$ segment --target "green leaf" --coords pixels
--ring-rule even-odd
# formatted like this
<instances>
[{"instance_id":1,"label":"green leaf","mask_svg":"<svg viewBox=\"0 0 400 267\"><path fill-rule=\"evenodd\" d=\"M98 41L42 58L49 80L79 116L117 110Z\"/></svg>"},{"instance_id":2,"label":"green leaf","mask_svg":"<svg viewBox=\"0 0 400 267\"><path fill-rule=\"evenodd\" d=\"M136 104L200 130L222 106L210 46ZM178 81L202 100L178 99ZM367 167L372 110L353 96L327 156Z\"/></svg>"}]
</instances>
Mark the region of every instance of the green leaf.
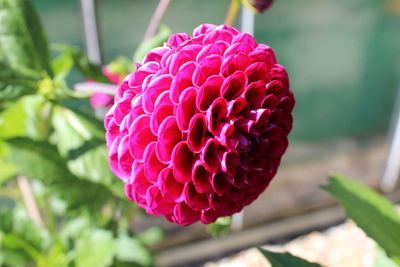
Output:
<instances>
[{"instance_id":1,"label":"green leaf","mask_svg":"<svg viewBox=\"0 0 400 267\"><path fill-rule=\"evenodd\" d=\"M342 175L332 175L327 185L322 186L323 189L331 194L339 203L345 209L347 214L366 234L377 242L390 256L394 256L400 258L400 215L396 211L394 206L391 202L368 187L357 181Z\"/></svg>"},{"instance_id":2,"label":"green leaf","mask_svg":"<svg viewBox=\"0 0 400 267\"><path fill-rule=\"evenodd\" d=\"M33 95L31 96L25 96L6 108L0 115L0 138L7 139L17 137L28 137L37 140L43 140L47 138L49 133L49 128L51 109L51 104L45 100L41 95Z\"/></svg>"},{"instance_id":3,"label":"green leaf","mask_svg":"<svg viewBox=\"0 0 400 267\"><path fill-rule=\"evenodd\" d=\"M105 230L99 229L94 229L83 236L77 240L76 248L76 252L75 267L106 267L111 265L113 260L115 251L114 242L113 237L111 232Z\"/></svg>"},{"instance_id":4,"label":"green leaf","mask_svg":"<svg viewBox=\"0 0 400 267\"><path fill-rule=\"evenodd\" d=\"M136 62L141 62L144 58L147 53L152 49L163 45L164 42L168 39L171 34L171 30L166 26L164 25L160 25L159 29L157 34L151 38L142 42L135 51L135 52L133 56L133 61Z\"/></svg>"},{"instance_id":5,"label":"green leaf","mask_svg":"<svg viewBox=\"0 0 400 267\"><path fill-rule=\"evenodd\" d=\"M1 169L0 176L0 185L1 185L6 182L10 179L14 177L16 174L16 166L2 159L0 159L0 171Z\"/></svg>"},{"instance_id":6,"label":"green leaf","mask_svg":"<svg viewBox=\"0 0 400 267\"><path fill-rule=\"evenodd\" d=\"M318 264L309 262L303 259L297 257L289 253L279 253L273 252L260 248L258 248L261 253L265 256L270 263L272 267L320 267L320 265Z\"/></svg>"},{"instance_id":7,"label":"green leaf","mask_svg":"<svg viewBox=\"0 0 400 267\"><path fill-rule=\"evenodd\" d=\"M99 214L103 205L115 196L104 186L99 184L95 184L77 177L69 171L63 158L59 155L56 147L46 142L41 142L23 138L8 139L7 142L10 147L8 160L17 166L18 173L30 177L37 178L43 182L48 190L67 202L69 210L86 210L94 214Z\"/></svg>"},{"instance_id":8,"label":"green leaf","mask_svg":"<svg viewBox=\"0 0 400 267\"><path fill-rule=\"evenodd\" d=\"M207 229L209 233L213 236L217 237L218 236L222 236L226 234L230 231L231 221L231 217L229 216L227 217L222 217L217 219L214 223L207 225Z\"/></svg>"},{"instance_id":9,"label":"green leaf","mask_svg":"<svg viewBox=\"0 0 400 267\"><path fill-rule=\"evenodd\" d=\"M72 61L77 70L87 78L98 82L102 82L107 83L108 79L104 76L100 66L97 65L90 62L88 58L82 52L79 48L71 46L65 45L54 45L54 49L64 54L64 57L69 57Z\"/></svg>"},{"instance_id":10,"label":"green leaf","mask_svg":"<svg viewBox=\"0 0 400 267\"><path fill-rule=\"evenodd\" d=\"M31 1L25 0L0 0L0 47L12 68L17 69L33 70L39 73L45 70L51 77L52 73L50 65L48 45L47 40L38 16L33 7Z\"/></svg>"},{"instance_id":11,"label":"green leaf","mask_svg":"<svg viewBox=\"0 0 400 267\"><path fill-rule=\"evenodd\" d=\"M377 255L374 261L374 267L399 267L400 265L397 264L387 256L387 255L382 249L378 248L377 253Z\"/></svg>"},{"instance_id":12,"label":"green leaf","mask_svg":"<svg viewBox=\"0 0 400 267\"><path fill-rule=\"evenodd\" d=\"M141 232L136 235L139 240L144 244L148 246L153 245L161 241L163 238L164 237L163 232L160 228L154 227L153 227Z\"/></svg>"},{"instance_id":13,"label":"green leaf","mask_svg":"<svg viewBox=\"0 0 400 267\"><path fill-rule=\"evenodd\" d=\"M124 262L132 262L140 264L146 266L150 265L152 262L152 256L148 249L144 245L142 242L126 233L122 233L115 242L116 256L119 261Z\"/></svg>"},{"instance_id":14,"label":"green leaf","mask_svg":"<svg viewBox=\"0 0 400 267\"><path fill-rule=\"evenodd\" d=\"M90 120L68 109L61 107L55 107L53 115L53 124L57 141L57 146L60 153L63 157L67 159L67 165L70 171L77 176L95 183L100 183L106 185L111 185L117 178L112 174L108 165L108 158L105 146L104 137L104 129L98 121Z\"/></svg>"},{"instance_id":15,"label":"green leaf","mask_svg":"<svg viewBox=\"0 0 400 267\"><path fill-rule=\"evenodd\" d=\"M74 61L70 53L65 51L62 51L62 53L52 61L52 65L55 75L57 79L61 79L66 78L72 69L73 65L74 65Z\"/></svg>"},{"instance_id":16,"label":"green leaf","mask_svg":"<svg viewBox=\"0 0 400 267\"><path fill-rule=\"evenodd\" d=\"M12 69L8 66L0 62L0 107L2 102L4 102L16 99L22 96L27 94L31 94L35 93L37 89L38 81L39 77L20 72Z\"/></svg>"},{"instance_id":17,"label":"green leaf","mask_svg":"<svg viewBox=\"0 0 400 267\"><path fill-rule=\"evenodd\" d=\"M59 244L54 244L51 248L47 255L43 255L38 259L37 263L37 267L64 267L68 266L69 261L68 257Z\"/></svg>"}]
</instances>

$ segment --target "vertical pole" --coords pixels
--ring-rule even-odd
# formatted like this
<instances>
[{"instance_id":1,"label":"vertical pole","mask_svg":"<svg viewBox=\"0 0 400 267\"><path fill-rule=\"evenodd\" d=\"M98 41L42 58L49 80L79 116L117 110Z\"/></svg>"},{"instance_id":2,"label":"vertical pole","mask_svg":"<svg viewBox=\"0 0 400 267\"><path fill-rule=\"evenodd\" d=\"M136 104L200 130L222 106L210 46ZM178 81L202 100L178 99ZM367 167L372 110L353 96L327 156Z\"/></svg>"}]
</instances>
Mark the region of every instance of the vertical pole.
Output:
<instances>
[{"instance_id":1,"label":"vertical pole","mask_svg":"<svg viewBox=\"0 0 400 267\"><path fill-rule=\"evenodd\" d=\"M152 37L156 34L158 27L166 11L169 4L170 4L170 0L160 0L148 26L145 33L143 40L144 41L145 41Z\"/></svg>"},{"instance_id":2,"label":"vertical pole","mask_svg":"<svg viewBox=\"0 0 400 267\"><path fill-rule=\"evenodd\" d=\"M397 99L394 113L395 115L393 122L394 126L392 130L391 139L392 139L390 144L388 157L386 165L380 185L382 190L386 192L390 192L395 188L399 178L400 172L400 88L399 86Z\"/></svg>"},{"instance_id":3,"label":"vertical pole","mask_svg":"<svg viewBox=\"0 0 400 267\"><path fill-rule=\"evenodd\" d=\"M254 35L254 29L255 13L250 10L242 5L241 22L241 30L242 32L246 32L252 35ZM244 215L244 210L240 211L242 212L233 215L232 217L231 230L234 231L239 231L243 229Z\"/></svg>"},{"instance_id":4,"label":"vertical pole","mask_svg":"<svg viewBox=\"0 0 400 267\"><path fill-rule=\"evenodd\" d=\"M102 56L101 52L99 32L98 28L96 4L96 0L80 0L81 6L82 20L83 24L85 41L86 47L86 51L89 59L92 63L100 65L102 64Z\"/></svg>"},{"instance_id":5,"label":"vertical pole","mask_svg":"<svg viewBox=\"0 0 400 267\"><path fill-rule=\"evenodd\" d=\"M18 176L17 178L17 182L19 190L20 190L23 202L28 214L33 221L38 224L42 226L44 225L44 223L39 210L30 182L27 177L23 176Z\"/></svg>"}]
</instances>

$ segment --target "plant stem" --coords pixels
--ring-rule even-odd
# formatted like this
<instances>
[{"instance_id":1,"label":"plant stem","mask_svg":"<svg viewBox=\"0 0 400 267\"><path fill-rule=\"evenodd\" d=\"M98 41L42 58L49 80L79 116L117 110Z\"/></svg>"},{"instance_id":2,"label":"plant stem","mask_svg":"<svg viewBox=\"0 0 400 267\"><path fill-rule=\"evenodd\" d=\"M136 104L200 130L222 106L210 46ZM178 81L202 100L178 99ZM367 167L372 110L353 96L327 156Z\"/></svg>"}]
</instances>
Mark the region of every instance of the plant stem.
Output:
<instances>
[{"instance_id":1,"label":"plant stem","mask_svg":"<svg viewBox=\"0 0 400 267\"><path fill-rule=\"evenodd\" d=\"M240 7L240 0L231 0L227 13L225 19L225 24L232 25L236 22L236 20Z\"/></svg>"},{"instance_id":2,"label":"plant stem","mask_svg":"<svg viewBox=\"0 0 400 267\"><path fill-rule=\"evenodd\" d=\"M23 176L18 176L17 179L17 183L22 196L22 199L25 207L29 215L33 221L42 226L44 226L43 220L40 213L36 200L34 196L32 188L30 182L27 177Z\"/></svg>"},{"instance_id":3,"label":"plant stem","mask_svg":"<svg viewBox=\"0 0 400 267\"><path fill-rule=\"evenodd\" d=\"M144 36L143 41L145 41L154 36L161 21L162 17L163 17L168 6L170 2L170 0L160 0L158 5L152 17Z\"/></svg>"}]
</instances>

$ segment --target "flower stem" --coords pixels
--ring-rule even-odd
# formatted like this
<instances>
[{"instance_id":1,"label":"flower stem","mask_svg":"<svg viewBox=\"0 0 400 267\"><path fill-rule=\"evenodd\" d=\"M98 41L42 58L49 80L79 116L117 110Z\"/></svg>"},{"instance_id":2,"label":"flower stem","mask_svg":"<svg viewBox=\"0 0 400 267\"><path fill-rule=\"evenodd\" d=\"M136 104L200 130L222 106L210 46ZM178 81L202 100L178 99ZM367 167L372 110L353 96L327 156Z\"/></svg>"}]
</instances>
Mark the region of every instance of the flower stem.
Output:
<instances>
[{"instance_id":1,"label":"flower stem","mask_svg":"<svg viewBox=\"0 0 400 267\"><path fill-rule=\"evenodd\" d=\"M231 0L227 13L225 19L225 24L232 25L236 22L236 20L240 7L240 0Z\"/></svg>"},{"instance_id":2,"label":"flower stem","mask_svg":"<svg viewBox=\"0 0 400 267\"><path fill-rule=\"evenodd\" d=\"M143 40L145 41L154 36L161 21L162 17L163 17L170 2L170 0L160 0L158 5L152 17L144 36Z\"/></svg>"}]
</instances>

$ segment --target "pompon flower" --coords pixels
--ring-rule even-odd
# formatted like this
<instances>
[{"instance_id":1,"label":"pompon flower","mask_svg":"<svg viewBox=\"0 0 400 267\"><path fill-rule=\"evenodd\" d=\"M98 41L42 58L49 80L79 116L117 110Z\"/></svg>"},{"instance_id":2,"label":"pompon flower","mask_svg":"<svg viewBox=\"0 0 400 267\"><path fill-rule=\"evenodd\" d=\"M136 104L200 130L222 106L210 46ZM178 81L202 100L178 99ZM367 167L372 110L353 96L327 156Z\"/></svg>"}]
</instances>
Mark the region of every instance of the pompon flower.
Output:
<instances>
[{"instance_id":1,"label":"pompon flower","mask_svg":"<svg viewBox=\"0 0 400 267\"><path fill-rule=\"evenodd\" d=\"M292 112L294 100L285 68L277 63L273 50L265 44L257 44L253 37L226 25L203 24L194 30L193 36L181 33L171 36L165 46L151 50L134 73L129 74L119 86L115 99L115 103L105 118L106 137L110 168L124 182L127 197L144 209L148 214L165 216L169 221L182 225L188 225L200 221L206 224L214 222L218 217L231 215L252 202L265 190L276 173L282 156L288 145L288 135L292 127Z\"/></svg>"}]
</instances>

